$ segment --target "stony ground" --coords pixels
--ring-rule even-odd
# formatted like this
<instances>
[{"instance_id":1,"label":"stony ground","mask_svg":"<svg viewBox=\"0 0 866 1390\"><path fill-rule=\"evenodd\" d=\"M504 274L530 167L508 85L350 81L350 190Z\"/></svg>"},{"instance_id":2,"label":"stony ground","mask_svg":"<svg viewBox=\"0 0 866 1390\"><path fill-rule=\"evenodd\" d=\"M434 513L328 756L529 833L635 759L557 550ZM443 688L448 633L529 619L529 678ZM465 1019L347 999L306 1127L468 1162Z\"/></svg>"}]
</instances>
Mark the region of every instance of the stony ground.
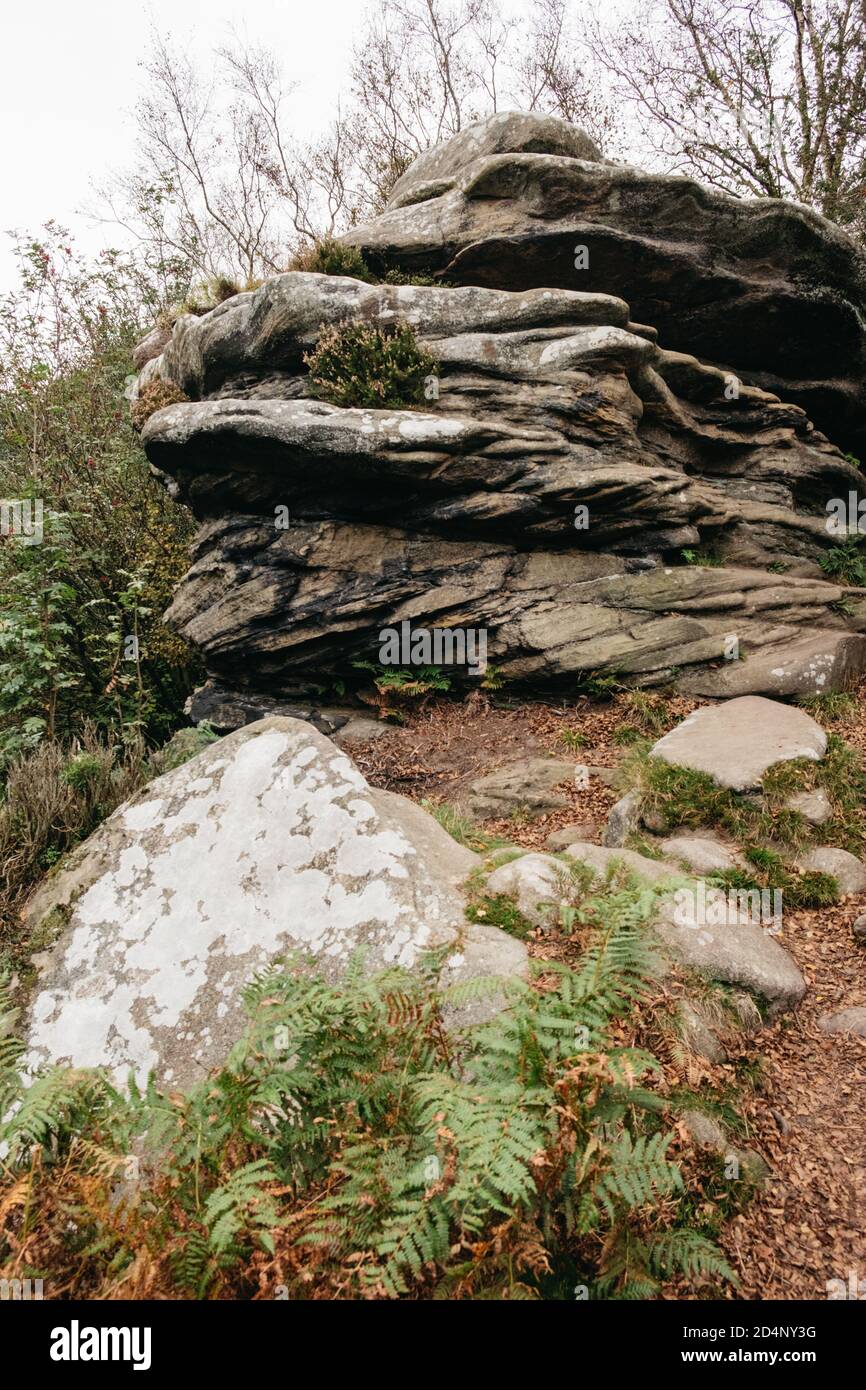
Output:
<instances>
[{"instance_id":1,"label":"stony ground","mask_svg":"<svg viewBox=\"0 0 866 1390\"><path fill-rule=\"evenodd\" d=\"M866 1039L825 1035L817 1025L820 1015L866 1002L866 951L855 943L849 926L866 908L866 894L825 910L786 912L782 942L797 960L809 987L800 1010L765 1026L736 1061L739 1081L747 1071L752 1083L739 1092L748 1145L759 1150L772 1168L766 1188L729 1221L721 1241L741 1283L732 1298L757 1299L825 1298L830 1280L866 1281ZM614 767L628 751L621 731L634 720L621 696L606 703L455 704L443 700L409 716L406 724L350 751L370 781L419 800L452 803L471 780L517 758L547 753L592 765ZM532 820L517 817L484 823L484 829L528 848L541 848L551 831L574 820L586 824L582 838L599 842L606 814L618 794L594 776L586 790L566 787L570 807ZM866 753L866 691L858 692L857 707L828 726ZM676 699L667 702L670 725L694 708L694 702ZM533 955L564 955L555 942L539 940L531 945Z\"/></svg>"}]
</instances>

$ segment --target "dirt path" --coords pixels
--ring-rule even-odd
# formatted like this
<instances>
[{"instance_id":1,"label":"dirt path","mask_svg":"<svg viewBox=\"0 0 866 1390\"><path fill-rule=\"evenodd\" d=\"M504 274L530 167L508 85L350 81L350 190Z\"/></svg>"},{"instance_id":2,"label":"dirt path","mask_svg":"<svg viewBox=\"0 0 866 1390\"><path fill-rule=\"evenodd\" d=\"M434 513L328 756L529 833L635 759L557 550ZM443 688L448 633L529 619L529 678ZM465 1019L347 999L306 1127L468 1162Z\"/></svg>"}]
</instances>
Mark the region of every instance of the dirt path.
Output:
<instances>
[{"instance_id":1,"label":"dirt path","mask_svg":"<svg viewBox=\"0 0 866 1390\"><path fill-rule=\"evenodd\" d=\"M773 1175L767 1189L732 1224L723 1243L742 1280L736 1297L750 1299L826 1298L828 1280L863 1281L862 1296L866 1298L866 1040L845 1036L828 1036L817 1027L820 1016L853 1005L866 1005L866 950L854 943L849 924L866 909L866 898L851 898L837 908L787 914L782 942L796 957L809 986L800 1010L763 1029L756 1039L756 1054L763 1059L764 1081L746 1109L751 1131L750 1142L772 1163Z\"/></svg>"}]
</instances>

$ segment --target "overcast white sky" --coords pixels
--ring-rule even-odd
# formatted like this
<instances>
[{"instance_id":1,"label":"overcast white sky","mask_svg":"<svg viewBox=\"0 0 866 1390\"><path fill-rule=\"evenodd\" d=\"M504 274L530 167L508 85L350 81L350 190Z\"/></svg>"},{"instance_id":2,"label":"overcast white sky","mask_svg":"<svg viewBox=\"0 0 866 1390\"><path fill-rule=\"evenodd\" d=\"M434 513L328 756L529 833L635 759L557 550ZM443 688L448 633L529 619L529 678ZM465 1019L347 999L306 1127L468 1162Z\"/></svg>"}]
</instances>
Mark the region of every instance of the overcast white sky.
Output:
<instances>
[{"instance_id":1,"label":"overcast white sky","mask_svg":"<svg viewBox=\"0 0 866 1390\"><path fill-rule=\"evenodd\" d=\"M139 61L147 49L151 28L170 33L200 55L229 39L232 28L272 47L285 64L286 76L301 83L293 103L299 125L312 130L325 124L346 81L353 38L361 27L365 10L364 0L150 0L149 5L123 4L121 0L34 0L17 6L5 5L0 27L6 56L0 90L0 127L3 133L3 176L0 180L0 291L14 280L14 263L8 249L7 230L36 231L49 217L71 228L80 244L97 248L107 237L76 214L88 201L90 184L129 159L134 138L130 112L142 85Z\"/></svg>"}]
</instances>

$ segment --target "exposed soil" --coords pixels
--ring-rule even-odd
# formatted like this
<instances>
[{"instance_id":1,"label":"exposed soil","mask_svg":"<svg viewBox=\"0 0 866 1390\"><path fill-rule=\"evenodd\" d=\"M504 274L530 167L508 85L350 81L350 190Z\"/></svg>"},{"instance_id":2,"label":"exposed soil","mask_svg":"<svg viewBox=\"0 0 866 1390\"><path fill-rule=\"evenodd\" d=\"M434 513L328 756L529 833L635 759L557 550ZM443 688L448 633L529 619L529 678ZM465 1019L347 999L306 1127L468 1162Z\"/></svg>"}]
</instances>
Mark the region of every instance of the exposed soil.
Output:
<instances>
[{"instance_id":1,"label":"exposed soil","mask_svg":"<svg viewBox=\"0 0 866 1390\"><path fill-rule=\"evenodd\" d=\"M730 1226L724 1244L742 1282L737 1296L752 1299L826 1298L828 1280L864 1280L862 1292L866 1296L866 1040L847 1035L828 1036L817 1027L821 1015L866 1002L866 952L854 942L849 924L866 909L866 895L847 899L841 906L809 912L786 913L782 942L796 958L809 987L799 1010L764 1028L756 1041L758 1055L763 1059L764 1081L746 1107L754 1144L771 1164L774 1174L766 1189Z\"/></svg>"},{"instance_id":2,"label":"exposed soil","mask_svg":"<svg viewBox=\"0 0 866 1390\"><path fill-rule=\"evenodd\" d=\"M851 922L866 909L865 894L828 909L786 912L782 943L795 956L809 986L800 1010L769 1024L743 1046L751 1060L759 1061L758 1086L740 1090L740 1103L749 1145L763 1155L773 1170L765 1188L728 1225L720 1241L741 1282L729 1297L744 1299L826 1298L830 1280L840 1280L866 1297L866 1040L822 1033L817 1022L823 1014L866 1003L866 952L852 938ZM353 746L350 752L372 784L435 803L453 802L471 780L519 758L546 754L584 764L614 768L627 751L615 733L632 720L620 697L608 703L523 704L437 701L373 742ZM551 831L571 821L591 822L586 838L597 841L617 793L594 776L585 790L563 782L570 807L529 821L519 816L485 823L483 828L526 848L541 849ZM866 754L866 699L861 691L857 710L830 726ZM548 936L529 943L533 956L567 960L573 944ZM669 701L670 725L685 716L697 703L677 698ZM562 737L564 730L577 730L586 740L572 751Z\"/></svg>"}]
</instances>

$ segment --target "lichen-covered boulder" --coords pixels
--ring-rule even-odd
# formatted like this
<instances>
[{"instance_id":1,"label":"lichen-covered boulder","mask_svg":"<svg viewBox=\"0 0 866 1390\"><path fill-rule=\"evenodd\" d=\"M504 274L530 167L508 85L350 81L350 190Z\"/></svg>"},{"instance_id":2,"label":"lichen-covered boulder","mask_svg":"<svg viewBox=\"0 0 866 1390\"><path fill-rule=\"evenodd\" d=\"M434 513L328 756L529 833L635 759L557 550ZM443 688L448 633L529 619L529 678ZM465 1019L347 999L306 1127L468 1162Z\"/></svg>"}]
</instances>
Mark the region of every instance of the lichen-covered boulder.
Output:
<instances>
[{"instance_id":1,"label":"lichen-covered boulder","mask_svg":"<svg viewBox=\"0 0 866 1390\"><path fill-rule=\"evenodd\" d=\"M339 979L353 954L362 951L366 970L395 965L411 969L434 947L449 947L445 971L448 982L479 975L520 976L527 968L524 946L493 927L466 923L460 885L477 861L417 805L393 794L371 789L353 763L324 736L304 722L279 717L263 720L211 745L189 762L158 779L117 810L38 893L29 906L29 923L59 926L54 946L38 961L40 978L29 1008L28 1064L67 1061L76 1066L106 1066L122 1078L131 1068L141 1080L153 1068L164 1082L184 1087L224 1060L245 1027L240 992L252 975L294 949L303 950L329 978ZM496 996L479 1004L460 1021L473 1021L498 1006Z\"/></svg>"}]
</instances>

